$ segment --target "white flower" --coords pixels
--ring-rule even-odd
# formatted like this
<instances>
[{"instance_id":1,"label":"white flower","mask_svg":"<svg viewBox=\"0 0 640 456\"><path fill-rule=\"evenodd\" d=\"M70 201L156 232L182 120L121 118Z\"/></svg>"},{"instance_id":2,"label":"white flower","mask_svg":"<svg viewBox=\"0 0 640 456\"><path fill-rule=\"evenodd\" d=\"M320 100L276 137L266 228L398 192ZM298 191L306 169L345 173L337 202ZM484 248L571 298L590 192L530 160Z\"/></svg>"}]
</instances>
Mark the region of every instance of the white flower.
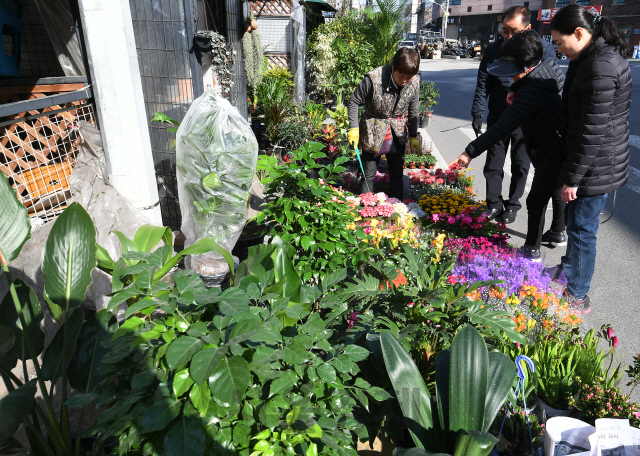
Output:
<instances>
[{"instance_id":1,"label":"white flower","mask_svg":"<svg viewBox=\"0 0 640 456\"><path fill-rule=\"evenodd\" d=\"M423 211L419 208L411 208L408 213L412 216L416 218L421 218L425 216L425 212Z\"/></svg>"},{"instance_id":2,"label":"white flower","mask_svg":"<svg viewBox=\"0 0 640 456\"><path fill-rule=\"evenodd\" d=\"M416 209L421 210L421 208L419 204L417 203L411 203L408 205L408 209L411 210Z\"/></svg>"},{"instance_id":3,"label":"white flower","mask_svg":"<svg viewBox=\"0 0 640 456\"><path fill-rule=\"evenodd\" d=\"M401 203L395 203L394 205L393 203L394 211L397 213L401 215L406 214L409 212L407 207L405 204Z\"/></svg>"},{"instance_id":4,"label":"white flower","mask_svg":"<svg viewBox=\"0 0 640 456\"><path fill-rule=\"evenodd\" d=\"M383 203L387 200L387 196L384 192L380 192L375 195L377 198L379 203Z\"/></svg>"}]
</instances>

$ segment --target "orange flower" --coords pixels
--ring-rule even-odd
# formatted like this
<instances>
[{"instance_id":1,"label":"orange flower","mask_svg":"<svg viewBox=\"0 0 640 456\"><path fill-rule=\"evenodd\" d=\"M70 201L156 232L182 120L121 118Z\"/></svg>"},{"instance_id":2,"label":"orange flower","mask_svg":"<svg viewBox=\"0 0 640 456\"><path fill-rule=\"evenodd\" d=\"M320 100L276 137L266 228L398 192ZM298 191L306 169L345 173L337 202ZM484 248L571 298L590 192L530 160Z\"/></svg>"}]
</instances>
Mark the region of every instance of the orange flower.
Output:
<instances>
[{"instance_id":1,"label":"orange flower","mask_svg":"<svg viewBox=\"0 0 640 456\"><path fill-rule=\"evenodd\" d=\"M403 274L403 273L398 270L398 275L396 279L392 281L395 286L398 287L401 285L406 285L407 283L406 277Z\"/></svg>"}]
</instances>

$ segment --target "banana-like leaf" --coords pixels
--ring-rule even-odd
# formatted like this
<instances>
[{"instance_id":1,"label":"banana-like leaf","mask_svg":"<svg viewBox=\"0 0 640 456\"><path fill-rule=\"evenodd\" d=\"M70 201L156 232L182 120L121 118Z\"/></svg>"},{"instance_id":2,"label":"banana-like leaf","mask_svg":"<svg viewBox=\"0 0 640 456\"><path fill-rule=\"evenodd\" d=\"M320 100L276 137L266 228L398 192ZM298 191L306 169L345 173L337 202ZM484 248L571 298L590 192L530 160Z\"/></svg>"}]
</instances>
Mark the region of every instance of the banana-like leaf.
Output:
<instances>
[{"instance_id":1,"label":"banana-like leaf","mask_svg":"<svg viewBox=\"0 0 640 456\"><path fill-rule=\"evenodd\" d=\"M135 232L133 241L138 251L149 253L161 240L166 245L173 247L173 236L170 227L159 227L148 225L144 225ZM170 252L166 259L168 260L170 256Z\"/></svg>"},{"instance_id":2,"label":"banana-like leaf","mask_svg":"<svg viewBox=\"0 0 640 456\"><path fill-rule=\"evenodd\" d=\"M262 277L266 272L273 269L274 265L274 261L272 255L276 248L274 245L270 245L260 244L260 245L249 247L247 260L240 263L236 272L235 280L237 283L245 277L252 276Z\"/></svg>"},{"instance_id":3,"label":"banana-like leaf","mask_svg":"<svg viewBox=\"0 0 640 456\"><path fill-rule=\"evenodd\" d=\"M498 441L496 437L490 434L476 431L459 430L458 436L453 456L488 456Z\"/></svg>"},{"instance_id":4,"label":"banana-like leaf","mask_svg":"<svg viewBox=\"0 0 640 456\"><path fill-rule=\"evenodd\" d=\"M110 340L113 334L118 328L118 324L117 319L114 314L105 309L102 309L89 319L83 323L77 341L77 345L75 354L67 371L70 385L83 393L88 393L92 391L101 379L96 375L102 358L108 350L101 344L105 340Z\"/></svg>"},{"instance_id":5,"label":"banana-like leaf","mask_svg":"<svg viewBox=\"0 0 640 456\"><path fill-rule=\"evenodd\" d=\"M508 356L503 353L497 352L492 352L488 354L489 364L487 394L485 404L485 410L483 432L487 432L492 424L498 412L505 402L507 396L511 390L514 381L516 377L516 368L515 364Z\"/></svg>"},{"instance_id":6,"label":"banana-like leaf","mask_svg":"<svg viewBox=\"0 0 640 456\"><path fill-rule=\"evenodd\" d=\"M153 279L153 283L157 282L173 268L184 256L191 255L195 255L207 253L212 251L216 251L222 255L228 263L230 270L231 282L233 283L235 271L234 270L234 260L230 253L213 240L208 238L204 238L199 240L191 246L183 250L168 260L155 274Z\"/></svg>"},{"instance_id":7,"label":"banana-like leaf","mask_svg":"<svg viewBox=\"0 0 640 456\"><path fill-rule=\"evenodd\" d=\"M96 244L96 253L99 267L104 269L111 270L115 267L115 263L106 249L102 247L98 244Z\"/></svg>"},{"instance_id":8,"label":"banana-like leaf","mask_svg":"<svg viewBox=\"0 0 640 456\"><path fill-rule=\"evenodd\" d=\"M456 437L456 432L450 431L449 412L449 383L451 356L451 350L447 349L440 352L436 358L436 392L438 412L438 422L436 423L439 427L437 435L440 442L440 449L445 452L452 453L455 445Z\"/></svg>"},{"instance_id":9,"label":"banana-like leaf","mask_svg":"<svg viewBox=\"0 0 640 456\"><path fill-rule=\"evenodd\" d=\"M386 368L400 404L404 419L415 443L419 447L423 448L429 443L429 429L433 427L430 395L421 375L411 356L407 353L398 341L390 333L382 333L380 337L381 347Z\"/></svg>"},{"instance_id":10,"label":"banana-like leaf","mask_svg":"<svg viewBox=\"0 0 640 456\"><path fill-rule=\"evenodd\" d=\"M44 316L43 312L35 292L24 282L20 279L16 279L14 282L16 292L21 308L21 313L24 323L24 327L21 321L10 293L7 293L0 304L0 321L4 325L8 327L13 331L15 339L12 348L8 351L21 360L30 359L31 357L24 338L28 336L31 340L35 356L39 356L44 348L45 340L45 336L40 326L40 324ZM13 359L12 355L6 359Z\"/></svg>"},{"instance_id":11,"label":"banana-like leaf","mask_svg":"<svg viewBox=\"0 0 640 456\"><path fill-rule=\"evenodd\" d=\"M7 353L13 346L15 341L15 337L14 333L12 329L4 325L0 325L0 355Z\"/></svg>"},{"instance_id":12,"label":"banana-like leaf","mask_svg":"<svg viewBox=\"0 0 640 456\"><path fill-rule=\"evenodd\" d=\"M68 315L66 320L56 333L44 353L43 358L41 371L44 380L55 382L70 364L74 356L76 348L76 343L82 327L83 317L81 309L76 309ZM67 326L67 333L65 339L65 326Z\"/></svg>"},{"instance_id":13,"label":"banana-like leaf","mask_svg":"<svg viewBox=\"0 0 640 456\"><path fill-rule=\"evenodd\" d=\"M14 260L18 255L25 242L30 238L31 232L31 227L26 207L18 201L16 192L11 186L7 178L4 173L0 173L0 263L8 263Z\"/></svg>"},{"instance_id":14,"label":"banana-like leaf","mask_svg":"<svg viewBox=\"0 0 640 456\"><path fill-rule=\"evenodd\" d=\"M484 411L487 393L488 373L488 354L486 344L478 332L471 326L467 325L458 332L453 341L451 349L451 355L449 385L449 430L456 431L462 429L468 431L483 431Z\"/></svg>"},{"instance_id":15,"label":"banana-like leaf","mask_svg":"<svg viewBox=\"0 0 640 456\"><path fill-rule=\"evenodd\" d=\"M0 442L6 442L18 428L33 411L37 405L35 397L37 389L36 380L32 380L16 389L0 400Z\"/></svg>"},{"instance_id":16,"label":"banana-like leaf","mask_svg":"<svg viewBox=\"0 0 640 456\"><path fill-rule=\"evenodd\" d=\"M79 203L72 203L56 220L48 237L43 255L42 270L45 277L45 290L49 300L67 312L79 306L84 302L87 290L92 281L92 271L97 266L96 247L96 234L94 225L89 215Z\"/></svg>"}]
</instances>

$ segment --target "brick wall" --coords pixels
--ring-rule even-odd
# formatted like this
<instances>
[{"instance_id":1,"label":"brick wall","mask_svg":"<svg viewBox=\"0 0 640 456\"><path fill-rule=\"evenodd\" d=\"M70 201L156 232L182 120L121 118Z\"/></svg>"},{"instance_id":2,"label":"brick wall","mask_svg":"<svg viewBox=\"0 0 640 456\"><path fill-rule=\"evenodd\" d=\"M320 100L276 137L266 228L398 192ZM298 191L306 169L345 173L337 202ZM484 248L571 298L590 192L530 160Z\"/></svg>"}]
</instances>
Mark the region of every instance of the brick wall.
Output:
<instances>
[{"instance_id":1,"label":"brick wall","mask_svg":"<svg viewBox=\"0 0 640 456\"><path fill-rule=\"evenodd\" d=\"M633 35L633 30L640 30L640 1L636 0L628 0L624 3L614 5L613 0L591 0L589 5L602 5L602 15L610 19L618 26L620 30L628 30L628 36L630 43L629 47L631 51L635 45L640 45L640 34ZM556 0L542 0L542 5L541 9L551 9L556 7ZM538 31L541 35L549 35L550 31L549 24L540 23ZM569 0L572 4L576 2L575 0Z\"/></svg>"}]
</instances>

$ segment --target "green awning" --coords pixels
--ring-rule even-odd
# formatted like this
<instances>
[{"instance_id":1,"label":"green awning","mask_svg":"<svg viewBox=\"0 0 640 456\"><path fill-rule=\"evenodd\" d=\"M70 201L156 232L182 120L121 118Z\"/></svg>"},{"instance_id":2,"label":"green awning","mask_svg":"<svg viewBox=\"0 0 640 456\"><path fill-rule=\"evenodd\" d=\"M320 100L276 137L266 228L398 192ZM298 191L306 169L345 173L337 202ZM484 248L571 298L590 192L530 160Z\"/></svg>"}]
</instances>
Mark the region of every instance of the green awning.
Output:
<instances>
[{"instance_id":1,"label":"green awning","mask_svg":"<svg viewBox=\"0 0 640 456\"><path fill-rule=\"evenodd\" d=\"M333 12L337 12L337 9L332 6L324 0L306 0L305 4L306 3L316 6L321 10L324 11Z\"/></svg>"}]
</instances>

